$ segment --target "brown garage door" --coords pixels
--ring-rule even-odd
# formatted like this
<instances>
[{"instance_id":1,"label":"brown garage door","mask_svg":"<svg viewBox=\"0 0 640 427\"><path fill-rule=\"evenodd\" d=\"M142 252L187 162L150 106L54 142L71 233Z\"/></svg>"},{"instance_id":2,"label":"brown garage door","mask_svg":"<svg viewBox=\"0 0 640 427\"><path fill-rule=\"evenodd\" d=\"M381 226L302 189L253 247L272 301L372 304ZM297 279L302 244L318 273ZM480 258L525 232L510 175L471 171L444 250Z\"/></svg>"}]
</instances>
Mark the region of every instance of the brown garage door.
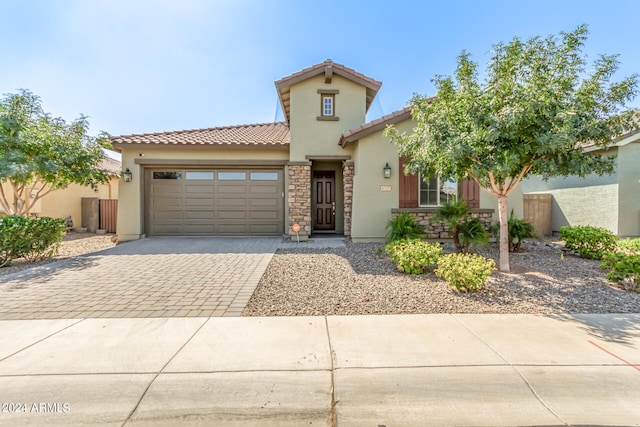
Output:
<instances>
[{"instance_id":1,"label":"brown garage door","mask_svg":"<svg viewBox=\"0 0 640 427\"><path fill-rule=\"evenodd\" d=\"M279 235L283 233L284 212L283 199L283 170L217 170L159 169L146 171L146 207L145 211L146 231L148 235Z\"/></svg>"}]
</instances>

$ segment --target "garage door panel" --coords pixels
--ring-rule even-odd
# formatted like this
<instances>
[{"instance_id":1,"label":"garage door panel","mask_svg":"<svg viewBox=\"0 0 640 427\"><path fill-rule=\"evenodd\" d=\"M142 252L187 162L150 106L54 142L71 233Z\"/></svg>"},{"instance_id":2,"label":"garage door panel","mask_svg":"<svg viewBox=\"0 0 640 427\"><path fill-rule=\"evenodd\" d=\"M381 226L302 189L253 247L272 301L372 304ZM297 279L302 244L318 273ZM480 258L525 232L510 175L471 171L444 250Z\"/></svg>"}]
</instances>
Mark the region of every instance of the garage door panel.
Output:
<instances>
[{"instance_id":1,"label":"garage door panel","mask_svg":"<svg viewBox=\"0 0 640 427\"><path fill-rule=\"evenodd\" d=\"M187 170L176 167L156 171L150 170L145 171L146 187L146 232L150 235L278 235L283 233L284 224L283 171L269 171L233 169L220 171L212 170ZM169 179L165 176L180 176L180 179ZM153 179L154 175L165 179Z\"/></svg>"},{"instance_id":2,"label":"garage door panel","mask_svg":"<svg viewBox=\"0 0 640 427\"><path fill-rule=\"evenodd\" d=\"M247 224L226 224L218 224L217 228L217 232L220 234L239 235L243 235L248 234L248 228Z\"/></svg>"},{"instance_id":3,"label":"garage door panel","mask_svg":"<svg viewBox=\"0 0 640 427\"><path fill-rule=\"evenodd\" d=\"M250 194L255 195L260 195L265 194L271 196L275 195L280 193L278 184L269 184L265 185L264 183L257 184L252 182L252 185L249 189Z\"/></svg>"},{"instance_id":4,"label":"garage door panel","mask_svg":"<svg viewBox=\"0 0 640 427\"><path fill-rule=\"evenodd\" d=\"M184 215L185 220L206 220L212 222L215 218L215 214L213 210L204 210L198 211L192 210L190 211L186 211Z\"/></svg>"},{"instance_id":5,"label":"garage door panel","mask_svg":"<svg viewBox=\"0 0 640 427\"><path fill-rule=\"evenodd\" d=\"M246 209L248 204L247 198L232 198L226 197L217 199L217 204L218 208L222 208L222 209L231 207L235 208L239 208Z\"/></svg>"},{"instance_id":6,"label":"garage door panel","mask_svg":"<svg viewBox=\"0 0 640 427\"><path fill-rule=\"evenodd\" d=\"M218 220L245 220L249 217L246 210L218 210L216 215Z\"/></svg>"},{"instance_id":7,"label":"garage door panel","mask_svg":"<svg viewBox=\"0 0 640 427\"><path fill-rule=\"evenodd\" d=\"M215 226L212 224L187 224L184 228L184 234L211 234L215 233Z\"/></svg>"},{"instance_id":8,"label":"garage door panel","mask_svg":"<svg viewBox=\"0 0 640 427\"><path fill-rule=\"evenodd\" d=\"M214 198L202 198L184 197L185 204L184 204L186 209L203 207L207 207L212 209L214 206Z\"/></svg>"},{"instance_id":9,"label":"garage door panel","mask_svg":"<svg viewBox=\"0 0 640 427\"><path fill-rule=\"evenodd\" d=\"M249 234L258 235L273 235L279 233L279 227L275 224L251 224L249 227Z\"/></svg>"},{"instance_id":10,"label":"garage door panel","mask_svg":"<svg viewBox=\"0 0 640 427\"><path fill-rule=\"evenodd\" d=\"M253 210L249 212L249 218L253 220L276 220L278 217L278 212L272 211L259 211Z\"/></svg>"}]
</instances>

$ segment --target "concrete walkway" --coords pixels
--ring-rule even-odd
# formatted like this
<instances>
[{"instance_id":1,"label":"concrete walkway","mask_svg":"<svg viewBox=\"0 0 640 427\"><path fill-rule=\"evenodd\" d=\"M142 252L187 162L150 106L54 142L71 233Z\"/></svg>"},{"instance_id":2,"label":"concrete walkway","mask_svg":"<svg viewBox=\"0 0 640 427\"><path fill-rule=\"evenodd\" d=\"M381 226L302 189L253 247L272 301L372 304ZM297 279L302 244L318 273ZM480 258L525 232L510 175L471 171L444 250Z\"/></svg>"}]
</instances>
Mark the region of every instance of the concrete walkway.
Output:
<instances>
[{"instance_id":1,"label":"concrete walkway","mask_svg":"<svg viewBox=\"0 0 640 427\"><path fill-rule=\"evenodd\" d=\"M442 315L264 318L175 318L0 321L0 393L6 406L0 414L1 425L88 425L137 426L141 425L300 426L387 426L640 425L640 314L559 316L509 315Z\"/></svg>"},{"instance_id":2,"label":"concrete walkway","mask_svg":"<svg viewBox=\"0 0 640 427\"><path fill-rule=\"evenodd\" d=\"M76 319L87 318L240 316L282 239L278 237L266 238L229 238L178 237L174 238L149 238L122 244L106 250L48 264L0 277L0 319Z\"/></svg>"}]
</instances>

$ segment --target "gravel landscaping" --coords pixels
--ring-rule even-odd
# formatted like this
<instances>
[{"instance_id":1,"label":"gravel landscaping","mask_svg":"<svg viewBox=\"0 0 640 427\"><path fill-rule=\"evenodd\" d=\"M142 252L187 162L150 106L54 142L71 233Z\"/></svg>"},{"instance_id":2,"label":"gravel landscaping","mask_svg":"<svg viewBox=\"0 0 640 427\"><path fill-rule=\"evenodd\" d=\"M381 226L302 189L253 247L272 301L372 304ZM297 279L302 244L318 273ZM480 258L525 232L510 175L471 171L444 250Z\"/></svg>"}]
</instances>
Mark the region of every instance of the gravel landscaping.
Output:
<instances>
[{"instance_id":1,"label":"gravel landscaping","mask_svg":"<svg viewBox=\"0 0 640 427\"><path fill-rule=\"evenodd\" d=\"M607 281L598 261L584 259L563 253L561 245L533 241L524 243L521 253L511 254L511 273L493 272L485 289L476 293L461 293L454 290L432 273L412 276L398 272L393 262L380 253L381 244L347 244L347 248L305 249L280 249L274 256L243 314L247 316L357 315L366 314L483 313L640 313L640 294L619 289L616 284ZM484 256L498 260L498 249L495 243L474 250ZM445 247L445 252L452 252L452 247Z\"/></svg>"}]
</instances>

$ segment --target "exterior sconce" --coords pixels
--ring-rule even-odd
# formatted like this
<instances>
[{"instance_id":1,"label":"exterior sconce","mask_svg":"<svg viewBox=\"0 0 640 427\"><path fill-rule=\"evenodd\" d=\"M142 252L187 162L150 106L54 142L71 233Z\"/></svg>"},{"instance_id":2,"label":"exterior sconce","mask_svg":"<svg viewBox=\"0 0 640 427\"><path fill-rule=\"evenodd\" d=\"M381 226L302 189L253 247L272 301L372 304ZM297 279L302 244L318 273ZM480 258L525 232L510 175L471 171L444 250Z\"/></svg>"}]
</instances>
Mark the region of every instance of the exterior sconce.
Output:
<instances>
[{"instance_id":1,"label":"exterior sconce","mask_svg":"<svg viewBox=\"0 0 640 427\"><path fill-rule=\"evenodd\" d=\"M133 175L129 168L128 168L122 173L123 181L126 182L132 182L133 176Z\"/></svg>"},{"instance_id":2,"label":"exterior sconce","mask_svg":"<svg viewBox=\"0 0 640 427\"><path fill-rule=\"evenodd\" d=\"M391 168L388 162L387 162L383 169L383 174L385 179L387 179L391 177Z\"/></svg>"}]
</instances>

